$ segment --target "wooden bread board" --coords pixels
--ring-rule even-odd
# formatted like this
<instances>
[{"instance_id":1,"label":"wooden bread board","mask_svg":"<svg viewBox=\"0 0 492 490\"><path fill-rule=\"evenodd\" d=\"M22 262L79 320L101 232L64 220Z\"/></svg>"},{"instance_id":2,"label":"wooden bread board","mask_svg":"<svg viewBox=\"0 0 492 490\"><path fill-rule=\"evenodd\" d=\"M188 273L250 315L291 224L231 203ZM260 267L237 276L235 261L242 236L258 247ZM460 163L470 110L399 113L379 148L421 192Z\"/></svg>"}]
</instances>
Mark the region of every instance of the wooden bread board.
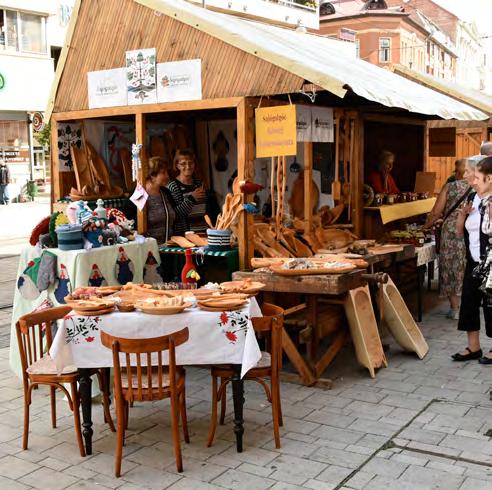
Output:
<instances>
[{"instance_id":1,"label":"wooden bread board","mask_svg":"<svg viewBox=\"0 0 492 490\"><path fill-rule=\"evenodd\" d=\"M429 349L429 347L422 333L413 318L396 286L390 278L388 283L382 285L383 290L384 312L384 322L397 342L404 350L416 353L421 360L425 357Z\"/></svg>"},{"instance_id":2,"label":"wooden bread board","mask_svg":"<svg viewBox=\"0 0 492 490\"><path fill-rule=\"evenodd\" d=\"M384 353L372 304L368 285L348 291L344 306L349 325L357 359L361 365L368 369L371 377L375 378L375 369L387 366L386 358Z\"/></svg>"},{"instance_id":3,"label":"wooden bread board","mask_svg":"<svg viewBox=\"0 0 492 490\"><path fill-rule=\"evenodd\" d=\"M382 255L390 253L395 253L402 252L404 248L402 245L398 245L396 244L394 245L384 245L372 247L368 249L369 256L370 255Z\"/></svg>"},{"instance_id":4,"label":"wooden bread board","mask_svg":"<svg viewBox=\"0 0 492 490\"><path fill-rule=\"evenodd\" d=\"M301 269L284 269L280 267L270 267L270 270L275 274L286 276L296 276L315 275L336 274L340 274L350 272L356 269L356 266L351 264L349 266L347 263L347 266L334 268L330 268L322 267L324 268Z\"/></svg>"}]
</instances>

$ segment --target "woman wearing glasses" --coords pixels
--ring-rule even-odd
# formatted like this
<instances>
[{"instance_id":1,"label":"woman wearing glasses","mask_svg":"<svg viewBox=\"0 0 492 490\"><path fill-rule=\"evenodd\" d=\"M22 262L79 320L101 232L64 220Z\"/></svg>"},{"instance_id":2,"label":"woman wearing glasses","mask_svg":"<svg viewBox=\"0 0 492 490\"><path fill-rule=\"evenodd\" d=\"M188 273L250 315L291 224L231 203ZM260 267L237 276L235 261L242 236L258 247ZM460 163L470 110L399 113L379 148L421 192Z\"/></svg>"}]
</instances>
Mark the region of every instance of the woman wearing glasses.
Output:
<instances>
[{"instance_id":1,"label":"woman wearing glasses","mask_svg":"<svg viewBox=\"0 0 492 490\"><path fill-rule=\"evenodd\" d=\"M206 192L203 185L203 182L195 178L196 160L194 153L190 150L178 150L175 155L173 165L176 177L168 184L168 188L173 198L176 208L176 219L174 225L174 230L175 234L184 236L185 232L190 230L197 232L204 231L206 227L204 220L204 216L206 213Z\"/></svg>"}]
</instances>

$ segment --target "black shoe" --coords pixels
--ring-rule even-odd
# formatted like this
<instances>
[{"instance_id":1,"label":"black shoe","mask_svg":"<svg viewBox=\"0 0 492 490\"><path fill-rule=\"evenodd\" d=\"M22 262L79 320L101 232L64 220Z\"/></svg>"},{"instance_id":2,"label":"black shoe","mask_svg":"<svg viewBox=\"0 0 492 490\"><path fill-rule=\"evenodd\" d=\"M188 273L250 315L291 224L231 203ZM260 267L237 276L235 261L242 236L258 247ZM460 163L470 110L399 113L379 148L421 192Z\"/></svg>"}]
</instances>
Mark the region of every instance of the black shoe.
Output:
<instances>
[{"instance_id":1,"label":"black shoe","mask_svg":"<svg viewBox=\"0 0 492 490\"><path fill-rule=\"evenodd\" d=\"M483 356L478 359L478 362L483 365L492 365L492 358L486 357L488 356Z\"/></svg>"},{"instance_id":2,"label":"black shoe","mask_svg":"<svg viewBox=\"0 0 492 490\"><path fill-rule=\"evenodd\" d=\"M481 349L477 351L473 352L467 347L468 354L462 355L461 353L457 353L451 356L454 361L460 362L478 359L482 358L483 353ZM492 359L491 362L492 364Z\"/></svg>"}]
</instances>

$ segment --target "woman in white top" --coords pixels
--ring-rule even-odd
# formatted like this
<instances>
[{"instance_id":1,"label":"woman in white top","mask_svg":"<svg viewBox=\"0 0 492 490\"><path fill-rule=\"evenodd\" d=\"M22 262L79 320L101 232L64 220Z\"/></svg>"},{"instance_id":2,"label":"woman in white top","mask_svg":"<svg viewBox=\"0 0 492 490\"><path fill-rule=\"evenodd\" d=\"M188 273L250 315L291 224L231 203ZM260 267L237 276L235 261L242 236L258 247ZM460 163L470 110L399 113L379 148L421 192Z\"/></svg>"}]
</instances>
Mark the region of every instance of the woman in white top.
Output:
<instances>
[{"instance_id":1,"label":"woman in white top","mask_svg":"<svg viewBox=\"0 0 492 490\"><path fill-rule=\"evenodd\" d=\"M476 276L474 272L486 252L488 237L481 231L482 217L480 210L482 192L488 191L477 182L477 167L484 158L479 156L468 159L465 171L465 177L476 192L472 193L461 207L457 221L457 235L465 238L467 260L463 282L460 312L458 324L458 330L467 332L467 348L451 357L456 361L467 361L477 359L482 363L488 363L489 356L484 357L480 344L480 308L483 308L487 336L492 337L492 310L484 300L484 295L481 289L482 279ZM492 362L492 354L489 362Z\"/></svg>"}]
</instances>

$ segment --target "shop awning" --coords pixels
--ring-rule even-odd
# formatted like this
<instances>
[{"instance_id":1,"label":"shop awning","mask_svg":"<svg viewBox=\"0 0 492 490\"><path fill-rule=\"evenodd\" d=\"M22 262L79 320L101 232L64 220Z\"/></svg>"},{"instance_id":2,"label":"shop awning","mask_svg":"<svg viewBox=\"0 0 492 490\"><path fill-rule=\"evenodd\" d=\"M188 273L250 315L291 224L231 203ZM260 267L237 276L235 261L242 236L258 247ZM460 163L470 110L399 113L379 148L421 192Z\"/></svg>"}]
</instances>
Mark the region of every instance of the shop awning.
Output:
<instances>
[{"instance_id":1,"label":"shop awning","mask_svg":"<svg viewBox=\"0 0 492 490\"><path fill-rule=\"evenodd\" d=\"M492 96L489 96L477 90L471 89L458 84L439 79L429 75L414 71L402 65L396 65L392 68L395 73L443 94L465 103L491 115L492 115Z\"/></svg>"},{"instance_id":2,"label":"shop awning","mask_svg":"<svg viewBox=\"0 0 492 490\"><path fill-rule=\"evenodd\" d=\"M326 37L304 33L213 11L199 7L182 0L135 0L137 3L172 17L190 26L217 38L233 46L282 68L340 97L350 89L359 96L386 106L404 109L415 113L438 116L444 119L473 120L488 120L488 115L475 108L362 60L348 57L337 46L337 42Z\"/></svg>"}]
</instances>

